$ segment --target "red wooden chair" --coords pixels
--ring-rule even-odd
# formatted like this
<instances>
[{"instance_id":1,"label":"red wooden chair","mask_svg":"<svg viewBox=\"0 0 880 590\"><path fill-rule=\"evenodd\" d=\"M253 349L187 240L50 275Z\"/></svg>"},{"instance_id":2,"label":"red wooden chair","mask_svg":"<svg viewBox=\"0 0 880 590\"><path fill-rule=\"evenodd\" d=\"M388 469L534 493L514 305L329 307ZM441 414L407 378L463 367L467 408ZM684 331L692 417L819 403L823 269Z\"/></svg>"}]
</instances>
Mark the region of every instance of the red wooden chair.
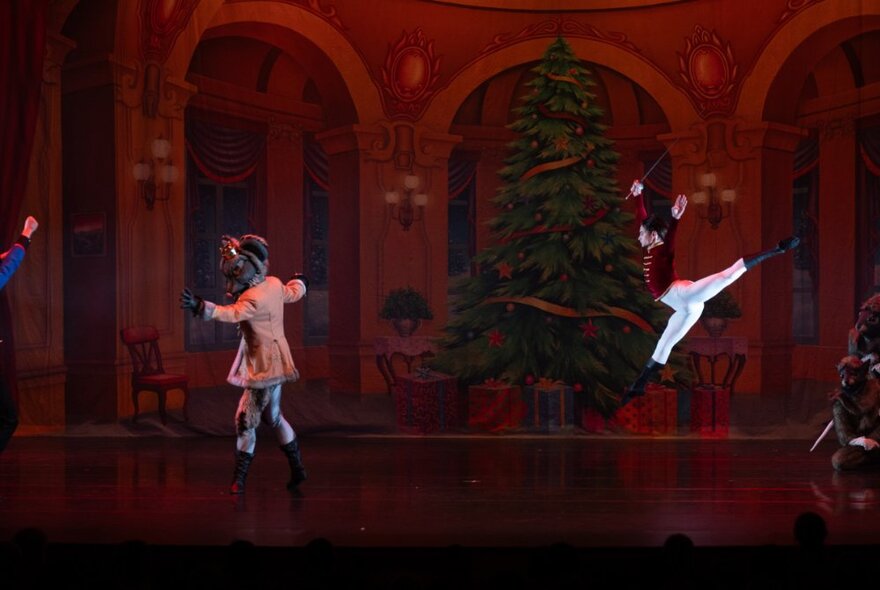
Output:
<instances>
[{"instance_id":1,"label":"red wooden chair","mask_svg":"<svg viewBox=\"0 0 880 590\"><path fill-rule=\"evenodd\" d=\"M137 326L122 329L120 333L122 341L128 348L133 366L132 379L132 399L134 407L133 421L137 420L139 411L138 396L140 391L152 391L158 394L158 407L162 423L167 424L166 405L166 394L168 390L178 389L182 390L184 395L183 413L185 421L188 421L187 395L188 391L188 375L166 373L163 367L161 354L158 343L159 335L158 330L152 326Z\"/></svg>"}]
</instances>

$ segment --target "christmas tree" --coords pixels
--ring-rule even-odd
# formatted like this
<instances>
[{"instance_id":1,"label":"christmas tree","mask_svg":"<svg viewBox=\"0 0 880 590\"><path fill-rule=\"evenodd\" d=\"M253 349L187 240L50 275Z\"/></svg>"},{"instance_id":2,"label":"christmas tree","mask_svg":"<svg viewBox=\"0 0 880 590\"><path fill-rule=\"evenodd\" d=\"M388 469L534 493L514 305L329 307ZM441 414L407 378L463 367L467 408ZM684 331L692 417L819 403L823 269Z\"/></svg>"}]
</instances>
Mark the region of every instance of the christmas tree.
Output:
<instances>
[{"instance_id":1,"label":"christmas tree","mask_svg":"<svg viewBox=\"0 0 880 590\"><path fill-rule=\"evenodd\" d=\"M490 222L494 244L475 257L480 273L466 281L459 290L438 366L471 384L493 379L526 385L545 380L565 382L589 404L607 414L616 407L619 396L650 356L668 312L655 302L645 288L632 214L621 209L623 198L616 180L617 155L600 122L603 113L590 90L595 84L566 41L560 37L549 46L529 85L532 92L523 98L524 105L516 110L519 118L510 126L520 137L510 145L512 153L499 173L505 183L492 201L499 211ZM683 378L681 357L673 358L661 378L674 380L676 367Z\"/></svg>"}]
</instances>

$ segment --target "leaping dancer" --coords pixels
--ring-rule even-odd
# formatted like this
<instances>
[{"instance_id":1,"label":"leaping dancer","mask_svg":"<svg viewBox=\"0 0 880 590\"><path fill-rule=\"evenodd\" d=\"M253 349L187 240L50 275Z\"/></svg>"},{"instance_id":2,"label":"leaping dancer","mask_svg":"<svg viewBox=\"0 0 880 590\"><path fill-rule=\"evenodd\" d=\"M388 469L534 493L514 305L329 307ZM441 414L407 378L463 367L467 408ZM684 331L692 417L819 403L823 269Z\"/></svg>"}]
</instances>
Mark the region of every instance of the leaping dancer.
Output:
<instances>
[{"instance_id":1,"label":"leaping dancer","mask_svg":"<svg viewBox=\"0 0 880 590\"><path fill-rule=\"evenodd\" d=\"M799 237L789 237L782 240L773 248L741 258L725 270L694 281L680 279L675 270L675 241L678 222L687 207L687 197L681 193L677 196L668 221L656 215L648 215L645 209L642 193L644 188L640 180L635 180L627 197L634 196L637 200L637 219L640 225L638 240L643 249L644 271L646 286L655 299L670 307L673 311L651 357L646 363L641 373L621 398L621 405L625 405L635 397L642 396L649 381L666 363L674 346L685 336L702 314L705 302L734 282L747 271L767 259L797 247L799 243Z\"/></svg>"}]
</instances>

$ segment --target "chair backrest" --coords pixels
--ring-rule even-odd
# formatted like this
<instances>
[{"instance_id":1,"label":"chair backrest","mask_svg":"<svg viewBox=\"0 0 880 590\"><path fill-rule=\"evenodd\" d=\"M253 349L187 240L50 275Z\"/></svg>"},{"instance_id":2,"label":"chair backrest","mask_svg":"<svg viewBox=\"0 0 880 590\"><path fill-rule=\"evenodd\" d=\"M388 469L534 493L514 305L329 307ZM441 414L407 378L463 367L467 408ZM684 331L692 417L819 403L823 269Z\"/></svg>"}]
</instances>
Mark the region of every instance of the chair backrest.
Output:
<instances>
[{"instance_id":1,"label":"chair backrest","mask_svg":"<svg viewBox=\"0 0 880 590\"><path fill-rule=\"evenodd\" d=\"M152 326L135 326L122 329L120 333L122 341L128 348L133 366L133 377L143 376L164 373L161 355L158 344L159 334L157 329Z\"/></svg>"}]
</instances>

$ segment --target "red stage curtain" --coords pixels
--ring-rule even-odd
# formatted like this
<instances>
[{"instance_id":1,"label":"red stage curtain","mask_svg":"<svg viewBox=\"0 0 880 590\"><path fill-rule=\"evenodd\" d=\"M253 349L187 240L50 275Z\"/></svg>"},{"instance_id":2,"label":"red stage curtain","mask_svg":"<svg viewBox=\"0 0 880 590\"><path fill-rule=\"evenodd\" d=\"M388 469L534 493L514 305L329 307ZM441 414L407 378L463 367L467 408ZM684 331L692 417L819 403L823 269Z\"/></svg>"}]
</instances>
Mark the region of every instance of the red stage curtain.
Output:
<instances>
[{"instance_id":1,"label":"red stage curtain","mask_svg":"<svg viewBox=\"0 0 880 590\"><path fill-rule=\"evenodd\" d=\"M0 2L0 86L3 98L0 102L0 201L0 224L4 249L16 237L23 221L21 208L25 192L30 158L39 108L44 54L46 43L46 24L47 0L31 0L26 2L10 1ZM3 374L15 392L15 381L14 348L10 309L6 289L0 292L0 337L4 342L2 353Z\"/></svg>"}]
</instances>

